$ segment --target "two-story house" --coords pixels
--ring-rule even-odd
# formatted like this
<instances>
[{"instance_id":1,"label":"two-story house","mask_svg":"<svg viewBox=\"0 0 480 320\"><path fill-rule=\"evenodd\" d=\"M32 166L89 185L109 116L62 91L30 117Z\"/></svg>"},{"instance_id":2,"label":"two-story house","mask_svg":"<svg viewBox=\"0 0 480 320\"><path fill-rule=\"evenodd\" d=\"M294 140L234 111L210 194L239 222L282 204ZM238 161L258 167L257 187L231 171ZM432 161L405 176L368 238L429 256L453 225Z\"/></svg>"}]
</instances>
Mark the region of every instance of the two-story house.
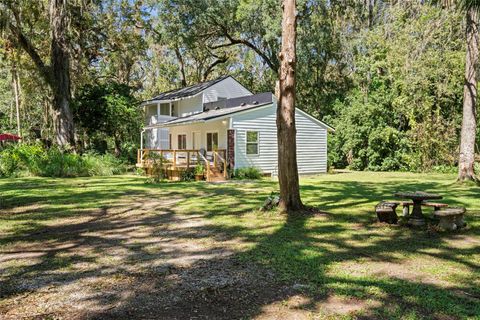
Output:
<instances>
[{"instance_id":1,"label":"two-story house","mask_svg":"<svg viewBox=\"0 0 480 320\"><path fill-rule=\"evenodd\" d=\"M220 173L226 174L226 168L256 167L266 174L277 174L276 101L271 93L253 94L231 76L225 76L214 80L163 93L142 103L146 119L144 128L141 135L141 149L139 155L138 166L143 167L148 166L147 156L153 152L160 153L169 165L170 170L176 172L172 177L179 177L177 172L201 162L207 169L207 180L211 180ZM300 174L321 173L327 171L327 133L334 129L297 108L296 113L297 141L297 160Z\"/></svg>"}]
</instances>

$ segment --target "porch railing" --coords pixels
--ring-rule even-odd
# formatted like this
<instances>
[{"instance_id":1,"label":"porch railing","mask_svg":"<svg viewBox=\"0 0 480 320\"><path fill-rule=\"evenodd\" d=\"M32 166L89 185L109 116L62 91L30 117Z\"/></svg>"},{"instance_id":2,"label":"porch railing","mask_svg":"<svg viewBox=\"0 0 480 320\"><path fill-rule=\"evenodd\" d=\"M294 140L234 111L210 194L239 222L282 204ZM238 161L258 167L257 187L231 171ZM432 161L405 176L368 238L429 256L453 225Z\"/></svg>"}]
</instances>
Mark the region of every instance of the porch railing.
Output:
<instances>
[{"instance_id":1,"label":"porch railing","mask_svg":"<svg viewBox=\"0 0 480 320\"><path fill-rule=\"evenodd\" d=\"M227 175L226 149L219 149L209 152L204 156L199 149L185 149L181 150L177 149L139 149L137 153L137 167L147 167L152 164L155 157L158 157L162 159L164 165L173 169L174 170L178 168L188 168L193 167L200 163L202 163L205 167L206 178L208 182L212 174L212 167L218 169L220 165L223 170L223 175L226 179Z\"/></svg>"}]
</instances>

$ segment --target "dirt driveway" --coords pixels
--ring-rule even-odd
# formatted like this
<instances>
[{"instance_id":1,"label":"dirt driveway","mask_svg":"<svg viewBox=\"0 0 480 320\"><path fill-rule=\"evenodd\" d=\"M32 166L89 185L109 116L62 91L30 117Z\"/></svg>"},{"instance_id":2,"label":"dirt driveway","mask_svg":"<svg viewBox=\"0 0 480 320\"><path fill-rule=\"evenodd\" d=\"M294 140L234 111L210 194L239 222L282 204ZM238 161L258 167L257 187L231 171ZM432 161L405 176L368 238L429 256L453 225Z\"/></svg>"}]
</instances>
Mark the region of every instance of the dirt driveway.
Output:
<instances>
[{"instance_id":1,"label":"dirt driveway","mask_svg":"<svg viewBox=\"0 0 480 320\"><path fill-rule=\"evenodd\" d=\"M110 319L131 318L154 319L233 319L250 318L273 319L293 318L298 319L309 318L311 312L301 307L305 302L301 294L302 286L279 283L272 272L247 261L240 261L234 254L239 241L214 232L206 219L199 215L176 215L173 209L177 200L162 201L124 197L115 206L101 208L96 211L82 214L80 218L63 218L35 233L15 238L15 242L0 253L0 319ZM29 212L40 208L17 208L11 213Z\"/></svg>"}]
</instances>

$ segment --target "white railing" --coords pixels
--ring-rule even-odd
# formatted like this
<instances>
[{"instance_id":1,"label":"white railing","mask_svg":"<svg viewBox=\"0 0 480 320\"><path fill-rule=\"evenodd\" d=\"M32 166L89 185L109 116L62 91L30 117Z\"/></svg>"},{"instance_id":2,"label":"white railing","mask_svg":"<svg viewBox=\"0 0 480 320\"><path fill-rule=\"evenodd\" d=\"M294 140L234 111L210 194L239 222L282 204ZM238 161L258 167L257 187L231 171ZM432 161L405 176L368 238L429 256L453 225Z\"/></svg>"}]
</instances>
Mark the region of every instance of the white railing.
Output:
<instances>
[{"instance_id":1,"label":"white railing","mask_svg":"<svg viewBox=\"0 0 480 320\"><path fill-rule=\"evenodd\" d=\"M152 125L162 123L176 118L178 117L174 117L166 115L161 115L159 116L155 115L151 115L147 120L146 126L147 125Z\"/></svg>"}]
</instances>

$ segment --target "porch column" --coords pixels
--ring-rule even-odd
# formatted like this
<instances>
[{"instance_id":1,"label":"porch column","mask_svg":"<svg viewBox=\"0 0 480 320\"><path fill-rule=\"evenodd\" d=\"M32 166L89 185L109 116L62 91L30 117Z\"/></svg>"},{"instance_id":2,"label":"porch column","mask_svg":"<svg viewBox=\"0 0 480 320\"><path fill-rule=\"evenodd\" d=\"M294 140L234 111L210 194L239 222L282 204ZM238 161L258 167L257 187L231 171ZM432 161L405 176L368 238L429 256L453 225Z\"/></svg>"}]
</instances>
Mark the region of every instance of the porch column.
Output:
<instances>
[{"instance_id":1,"label":"porch column","mask_svg":"<svg viewBox=\"0 0 480 320\"><path fill-rule=\"evenodd\" d=\"M228 129L227 132L227 156L226 154L227 159L226 160L230 169L234 169L235 165L235 130L233 129Z\"/></svg>"},{"instance_id":2,"label":"porch column","mask_svg":"<svg viewBox=\"0 0 480 320\"><path fill-rule=\"evenodd\" d=\"M157 119L156 123L158 123L160 118L160 112L161 114L160 109L160 103L157 103Z\"/></svg>"}]
</instances>

